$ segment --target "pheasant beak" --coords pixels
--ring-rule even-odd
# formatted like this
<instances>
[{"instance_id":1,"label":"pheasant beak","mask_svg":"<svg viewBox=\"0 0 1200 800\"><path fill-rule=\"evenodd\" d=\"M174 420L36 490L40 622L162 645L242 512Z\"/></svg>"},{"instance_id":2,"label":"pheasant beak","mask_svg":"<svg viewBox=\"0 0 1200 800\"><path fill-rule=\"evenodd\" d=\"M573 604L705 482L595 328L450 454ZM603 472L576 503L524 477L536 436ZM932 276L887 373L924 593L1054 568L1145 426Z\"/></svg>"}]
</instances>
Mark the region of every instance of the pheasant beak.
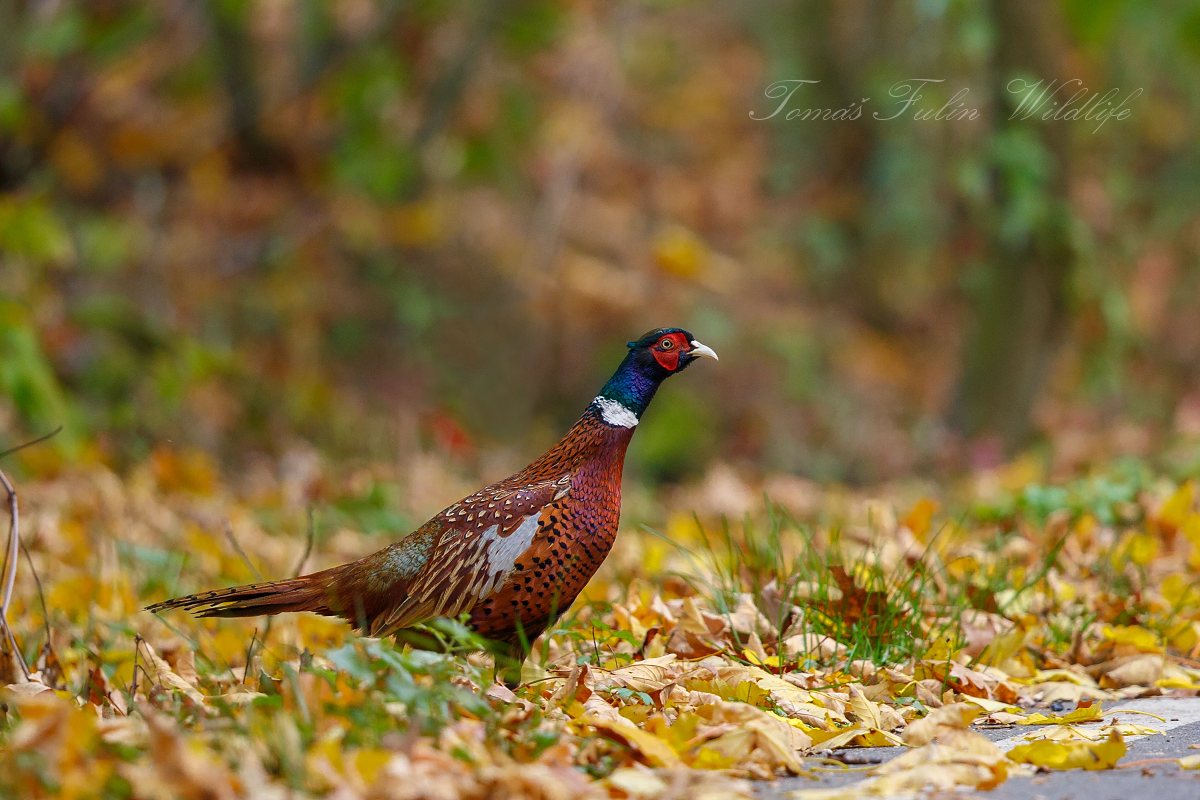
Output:
<instances>
[{"instance_id":1,"label":"pheasant beak","mask_svg":"<svg viewBox=\"0 0 1200 800\"><path fill-rule=\"evenodd\" d=\"M713 359L714 361L719 360L716 352L711 348L695 340L690 343L692 348L688 353L693 357L704 357Z\"/></svg>"}]
</instances>

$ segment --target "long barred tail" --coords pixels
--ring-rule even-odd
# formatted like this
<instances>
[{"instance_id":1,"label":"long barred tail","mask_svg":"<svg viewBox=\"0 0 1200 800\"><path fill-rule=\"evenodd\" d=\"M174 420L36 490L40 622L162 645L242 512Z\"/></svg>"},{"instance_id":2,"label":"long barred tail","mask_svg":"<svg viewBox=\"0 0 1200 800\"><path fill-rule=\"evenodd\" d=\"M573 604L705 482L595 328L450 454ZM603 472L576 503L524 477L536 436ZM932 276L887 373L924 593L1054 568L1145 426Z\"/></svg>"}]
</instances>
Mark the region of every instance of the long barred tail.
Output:
<instances>
[{"instance_id":1,"label":"long barred tail","mask_svg":"<svg viewBox=\"0 0 1200 800\"><path fill-rule=\"evenodd\" d=\"M340 569L335 568L291 579L259 583L200 593L172 599L148 606L146 610L156 613L168 609L184 609L199 617L239 617L277 614L282 612L307 611L334 616L341 613L334 608L336 583Z\"/></svg>"}]
</instances>

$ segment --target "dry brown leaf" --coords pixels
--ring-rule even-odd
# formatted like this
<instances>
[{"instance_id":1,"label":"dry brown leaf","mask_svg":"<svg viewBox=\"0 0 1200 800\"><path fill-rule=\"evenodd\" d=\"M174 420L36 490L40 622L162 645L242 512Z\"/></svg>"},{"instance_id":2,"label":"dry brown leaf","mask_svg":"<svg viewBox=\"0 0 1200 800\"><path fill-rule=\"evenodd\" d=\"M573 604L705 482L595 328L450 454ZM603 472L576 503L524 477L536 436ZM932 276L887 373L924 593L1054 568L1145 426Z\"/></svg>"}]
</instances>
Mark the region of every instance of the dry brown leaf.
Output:
<instances>
[{"instance_id":1,"label":"dry brown leaf","mask_svg":"<svg viewBox=\"0 0 1200 800\"><path fill-rule=\"evenodd\" d=\"M974 704L963 702L946 705L930 712L926 717L909 723L903 732L902 737L905 743L911 746L920 746L928 743L949 730L964 730L969 728L971 722L983 713L983 709Z\"/></svg>"},{"instance_id":2,"label":"dry brown leaf","mask_svg":"<svg viewBox=\"0 0 1200 800\"><path fill-rule=\"evenodd\" d=\"M771 768L783 768L797 775L804 771L803 763L797 753L811 747L812 741L806 734L790 725L782 718L743 703L722 702L714 705L698 708L697 713L711 725L726 725L732 727L732 731L706 743L705 747L728 755L746 748L760 751Z\"/></svg>"},{"instance_id":3,"label":"dry brown leaf","mask_svg":"<svg viewBox=\"0 0 1200 800\"><path fill-rule=\"evenodd\" d=\"M611 716L600 716L589 714L577 720L579 724L590 726L602 735L623 743L629 747L637 757L649 766L662 767L676 766L681 763L679 756L666 742L641 728L618 714Z\"/></svg>"},{"instance_id":4,"label":"dry brown leaf","mask_svg":"<svg viewBox=\"0 0 1200 800\"><path fill-rule=\"evenodd\" d=\"M668 654L657 658L647 659L613 670L592 669L588 674L592 677L594 690L606 691L616 688L625 688L650 694L656 694L669 689L675 682L672 676L671 666L676 659L675 654Z\"/></svg>"},{"instance_id":5,"label":"dry brown leaf","mask_svg":"<svg viewBox=\"0 0 1200 800\"><path fill-rule=\"evenodd\" d=\"M122 764L122 772L138 796L168 800L233 800L238 797L237 779L224 764L190 747L180 731L166 717L147 707L143 707L141 713L149 729L150 759L133 764Z\"/></svg>"},{"instance_id":6,"label":"dry brown leaf","mask_svg":"<svg viewBox=\"0 0 1200 800\"><path fill-rule=\"evenodd\" d=\"M1162 677L1166 661L1164 656L1153 654L1140 654L1126 657L1098 666L1101 677L1101 685L1110 687L1133 686L1152 687Z\"/></svg>"},{"instance_id":7,"label":"dry brown leaf","mask_svg":"<svg viewBox=\"0 0 1200 800\"><path fill-rule=\"evenodd\" d=\"M153 646L143 640L140 645L140 652L146 664L146 670L153 683L179 692L187 697L196 706L203 707L205 703L205 697L193 684L186 680L176 672L165 659L158 655Z\"/></svg>"},{"instance_id":8,"label":"dry brown leaf","mask_svg":"<svg viewBox=\"0 0 1200 800\"><path fill-rule=\"evenodd\" d=\"M995 787L1008 778L1009 767L1003 753L982 735L966 730L948 728L938 740L913 749L874 769L874 777L836 789L803 790L791 793L793 800L858 800L862 798L908 796L912 794L970 788L986 790Z\"/></svg>"}]
</instances>

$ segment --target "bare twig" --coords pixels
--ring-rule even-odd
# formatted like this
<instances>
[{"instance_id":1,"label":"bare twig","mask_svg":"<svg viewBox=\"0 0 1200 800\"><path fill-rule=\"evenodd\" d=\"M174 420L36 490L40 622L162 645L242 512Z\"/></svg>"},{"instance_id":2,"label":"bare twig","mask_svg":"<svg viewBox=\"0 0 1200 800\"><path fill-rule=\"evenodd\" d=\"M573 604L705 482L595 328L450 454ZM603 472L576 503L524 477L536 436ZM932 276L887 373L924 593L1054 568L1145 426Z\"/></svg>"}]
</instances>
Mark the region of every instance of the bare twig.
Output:
<instances>
[{"instance_id":1,"label":"bare twig","mask_svg":"<svg viewBox=\"0 0 1200 800\"><path fill-rule=\"evenodd\" d=\"M242 685L246 685L248 678L254 647L258 639L258 631L256 627L253 632L252 637L248 646L245 658L246 663L244 669L242 681Z\"/></svg>"},{"instance_id":2,"label":"bare twig","mask_svg":"<svg viewBox=\"0 0 1200 800\"><path fill-rule=\"evenodd\" d=\"M25 678L30 678L30 672L15 636L8 622L8 613L15 584L18 555L20 544L20 525L18 496L14 487L4 472L0 469L0 484L7 494L8 506L10 518L9 535L3 564L0 568L0 575L3 581L3 588L0 593L0 635L4 636ZM61 425L50 433L0 453L0 459L52 437L62 430Z\"/></svg>"},{"instance_id":3,"label":"bare twig","mask_svg":"<svg viewBox=\"0 0 1200 800\"><path fill-rule=\"evenodd\" d=\"M133 660L133 667L131 683L129 694L131 706L136 705L136 700L140 647L142 639L140 633L135 633L135 646Z\"/></svg>"},{"instance_id":4,"label":"bare twig","mask_svg":"<svg viewBox=\"0 0 1200 800\"><path fill-rule=\"evenodd\" d=\"M263 575L253 562L237 540L234 534L231 523L227 520L224 525L223 529L227 539L243 561L255 575L258 580L263 580Z\"/></svg>"},{"instance_id":5,"label":"bare twig","mask_svg":"<svg viewBox=\"0 0 1200 800\"><path fill-rule=\"evenodd\" d=\"M306 542L305 548L293 572L295 577L299 577L313 549L315 537L315 513L311 505L307 508L307 519ZM267 616L262 634L259 640L261 647L265 652L270 652L267 648L267 642L273 626L274 616ZM247 671L249 667L249 658L247 658Z\"/></svg>"},{"instance_id":6,"label":"bare twig","mask_svg":"<svg viewBox=\"0 0 1200 800\"><path fill-rule=\"evenodd\" d=\"M25 679L29 681L31 674L29 668L25 661L15 637L6 620L0 616L0 635L3 635L8 642L4 647L0 647L0 652L11 649L13 656L21 670Z\"/></svg>"},{"instance_id":7,"label":"bare twig","mask_svg":"<svg viewBox=\"0 0 1200 800\"><path fill-rule=\"evenodd\" d=\"M187 631L173 624L164 616L157 615L160 623L176 636L188 644L191 650L214 666L223 669L233 675L234 671L232 662L222 657L215 646L204 646L200 640L191 636ZM201 636L208 637L203 628L197 629Z\"/></svg>"},{"instance_id":8,"label":"bare twig","mask_svg":"<svg viewBox=\"0 0 1200 800\"><path fill-rule=\"evenodd\" d=\"M60 425L52 431L41 436L5 451L0 451L0 458L6 457L27 448L43 442L55 436L63 430L63 427Z\"/></svg>"},{"instance_id":9,"label":"bare twig","mask_svg":"<svg viewBox=\"0 0 1200 800\"><path fill-rule=\"evenodd\" d=\"M47 638L47 645L53 650L51 643L51 631L48 618L48 607L46 601L42 583L32 560L30 552L23 542L20 544L22 553L25 555L31 573L34 579L41 608L43 615L43 622L45 634Z\"/></svg>"},{"instance_id":10,"label":"bare twig","mask_svg":"<svg viewBox=\"0 0 1200 800\"><path fill-rule=\"evenodd\" d=\"M158 663L162 661L147 640L139 634L135 634L134 672L133 677L135 694L137 686L137 675L139 671L145 677L148 689L152 689L162 686L159 676L159 670ZM148 651L144 659L138 658L144 645ZM154 675L147 669L146 664L154 665ZM135 695L130 695L132 700Z\"/></svg>"},{"instance_id":11,"label":"bare twig","mask_svg":"<svg viewBox=\"0 0 1200 800\"><path fill-rule=\"evenodd\" d=\"M310 505L307 510L306 546L294 570L294 576L299 577L313 549L315 537L315 513L313 507Z\"/></svg>"},{"instance_id":12,"label":"bare twig","mask_svg":"<svg viewBox=\"0 0 1200 800\"><path fill-rule=\"evenodd\" d=\"M7 615L10 601L15 581L17 561L17 550L20 542L19 529L19 511L16 491L2 470L0 470L0 483L7 493L10 517L10 534L3 564L3 574L4 586L2 596L0 596L0 631L7 641L6 649L10 648L26 680L30 678L30 672L15 636L9 625Z\"/></svg>"},{"instance_id":13,"label":"bare twig","mask_svg":"<svg viewBox=\"0 0 1200 800\"><path fill-rule=\"evenodd\" d=\"M0 617L7 625L7 614L15 581L17 561L17 554L20 540L19 525L19 511L17 495L14 488L4 472L0 469L0 484L7 493L10 521L9 539L3 565L3 591L0 595Z\"/></svg>"}]
</instances>

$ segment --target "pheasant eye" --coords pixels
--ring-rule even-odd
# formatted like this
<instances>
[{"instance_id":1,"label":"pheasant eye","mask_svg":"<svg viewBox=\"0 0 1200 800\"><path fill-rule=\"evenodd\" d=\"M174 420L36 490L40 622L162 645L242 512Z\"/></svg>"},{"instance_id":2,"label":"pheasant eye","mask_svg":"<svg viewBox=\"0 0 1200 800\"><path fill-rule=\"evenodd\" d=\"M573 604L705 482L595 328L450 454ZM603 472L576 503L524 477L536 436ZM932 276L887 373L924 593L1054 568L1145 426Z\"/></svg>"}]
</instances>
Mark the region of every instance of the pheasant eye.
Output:
<instances>
[{"instance_id":1,"label":"pheasant eye","mask_svg":"<svg viewBox=\"0 0 1200 800\"><path fill-rule=\"evenodd\" d=\"M674 345L673 341L669 339L665 339L661 341L659 345L662 350L670 350Z\"/></svg>"}]
</instances>

